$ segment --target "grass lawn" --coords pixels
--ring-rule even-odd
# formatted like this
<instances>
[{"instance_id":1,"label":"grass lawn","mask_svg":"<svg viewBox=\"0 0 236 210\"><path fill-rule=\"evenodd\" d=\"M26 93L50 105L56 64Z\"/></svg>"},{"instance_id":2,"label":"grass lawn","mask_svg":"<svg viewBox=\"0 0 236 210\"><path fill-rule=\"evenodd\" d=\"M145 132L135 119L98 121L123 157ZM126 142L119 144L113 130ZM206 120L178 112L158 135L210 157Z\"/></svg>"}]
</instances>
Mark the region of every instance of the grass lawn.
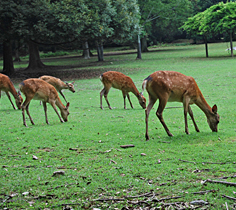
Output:
<instances>
[{"instance_id":1,"label":"grass lawn","mask_svg":"<svg viewBox=\"0 0 236 210\"><path fill-rule=\"evenodd\" d=\"M140 91L143 79L155 71L162 70L178 71L187 75L194 77L199 87L210 106L217 104L220 117L220 123L218 127L218 133L211 132L204 114L195 104L192 108L200 133L196 133L190 117L188 117L190 135L184 134L184 120L182 103L168 103L163 115L167 125L174 136L169 138L155 114L159 102L154 105L149 117L149 129L150 141L145 141L145 112L140 106L136 97L130 95L135 109L131 109L127 100L127 110L123 110L123 99L121 91L115 89L111 89L108 97L113 110L109 110L103 98L104 111L100 109L100 92L103 87L98 77L90 79L75 79L75 94L65 89L64 94L70 103L68 122L61 124L53 109L48 104L48 117L50 125L46 124L42 105L37 101L32 101L29 107L30 113L36 125L32 126L27 116L27 123L29 127L24 127L21 111L13 109L5 93L3 93L0 102L1 115L0 120L1 131L0 140L0 209L62 209L66 207L70 209L131 209L142 207L161 209L184 209L193 209L202 205L201 209L235 209L235 192L236 136L235 117L236 113L235 66L235 58L231 58L229 53L225 51L227 44L209 44L209 58L205 58L205 52L204 45L186 46L173 46L151 49L149 53L142 54L142 60L135 60L137 54L109 55L105 56L105 62L98 63L96 56L87 61L77 57L75 58L66 57L58 59L45 59L43 63L50 65L68 65L74 65L73 70L96 70L101 71L113 70L122 72L131 77ZM119 146L132 144L136 147L123 149ZM25 67L24 63L15 67ZM144 93L148 103L148 93ZM219 181L228 183L216 183L212 181ZM64 171L59 174L54 174L58 171ZM18 83L14 85L18 90Z\"/></svg>"}]
</instances>

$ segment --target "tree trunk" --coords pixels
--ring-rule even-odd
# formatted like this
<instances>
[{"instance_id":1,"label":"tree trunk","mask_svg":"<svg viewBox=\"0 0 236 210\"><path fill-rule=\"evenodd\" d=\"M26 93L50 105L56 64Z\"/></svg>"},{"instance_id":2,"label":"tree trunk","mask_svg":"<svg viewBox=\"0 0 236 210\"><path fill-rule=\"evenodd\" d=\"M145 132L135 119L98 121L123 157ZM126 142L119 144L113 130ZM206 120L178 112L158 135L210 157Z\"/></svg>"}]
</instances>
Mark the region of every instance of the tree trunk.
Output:
<instances>
[{"instance_id":1,"label":"tree trunk","mask_svg":"<svg viewBox=\"0 0 236 210\"><path fill-rule=\"evenodd\" d=\"M141 46L140 37L138 34L138 41L137 54L137 58L135 59L142 59L141 54Z\"/></svg>"},{"instance_id":2,"label":"tree trunk","mask_svg":"<svg viewBox=\"0 0 236 210\"><path fill-rule=\"evenodd\" d=\"M20 62L21 60L19 54L19 41L15 41L15 57L14 61L16 62Z\"/></svg>"},{"instance_id":3,"label":"tree trunk","mask_svg":"<svg viewBox=\"0 0 236 210\"><path fill-rule=\"evenodd\" d=\"M89 48L88 41L85 41L83 44L83 55L84 59L90 59L90 53Z\"/></svg>"},{"instance_id":4,"label":"tree trunk","mask_svg":"<svg viewBox=\"0 0 236 210\"><path fill-rule=\"evenodd\" d=\"M103 45L100 43L98 43L97 50L98 57L98 61L104 61L104 58L103 55L104 57L103 52Z\"/></svg>"},{"instance_id":5,"label":"tree trunk","mask_svg":"<svg viewBox=\"0 0 236 210\"><path fill-rule=\"evenodd\" d=\"M233 51L233 47L232 34L234 33L230 32L229 36L230 34L230 43L231 53L231 57L234 57Z\"/></svg>"},{"instance_id":6,"label":"tree trunk","mask_svg":"<svg viewBox=\"0 0 236 210\"><path fill-rule=\"evenodd\" d=\"M205 48L206 53L206 57L208 57L208 50L207 39L204 35Z\"/></svg>"},{"instance_id":7,"label":"tree trunk","mask_svg":"<svg viewBox=\"0 0 236 210\"><path fill-rule=\"evenodd\" d=\"M37 44L33 43L35 42L30 41L28 42L29 52L29 64L27 68L29 70L35 70L44 68L45 66L42 62L40 58L39 52Z\"/></svg>"},{"instance_id":8,"label":"tree trunk","mask_svg":"<svg viewBox=\"0 0 236 210\"><path fill-rule=\"evenodd\" d=\"M12 48L11 41L9 40L4 40L3 45L3 73L9 76L15 73L15 71L13 63Z\"/></svg>"},{"instance_id":9,"label":"tree trunk","mask_svg":"<svg viewBox=\"0 0 236 210\"><path fill-rule=\"evenodd\" d=\"M148 52L147 44L147 40L146 37L143 37L141 40L141 45L142 49L141 47L142 51L143 52Z\"/></svg>"},{"instance_id":10,"label":"tree trunk","mask_svg":"<svg viewBox=\"0 0 236 210\"><path fill-rule=\"evenodd\" d=\"M57 50L56 46L52 46L51 48L51 52L54 53L57 51Z\"/></svg>"}]
</instances>

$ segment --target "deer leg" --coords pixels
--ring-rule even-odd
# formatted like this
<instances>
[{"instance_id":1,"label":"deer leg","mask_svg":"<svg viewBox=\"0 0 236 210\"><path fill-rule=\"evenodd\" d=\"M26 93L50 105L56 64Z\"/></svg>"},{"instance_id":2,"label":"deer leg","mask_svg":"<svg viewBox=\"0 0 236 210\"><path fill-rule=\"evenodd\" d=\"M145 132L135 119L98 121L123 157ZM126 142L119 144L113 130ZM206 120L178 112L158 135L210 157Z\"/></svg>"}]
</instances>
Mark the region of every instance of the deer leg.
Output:
<instances>
[{"instance_id":1,"label":"deer leg","mask_svg":"<svg viewBox=\"0 0 236 210\"><path fill-rule=\"evenodd\" d=\"M126 109L126 100L125 102L126 96L127 94L123 91L122 91L124 102L124 109Z\"/></svg>"},{"instance_id":2,"label":"deer leg","mask_svg":"<svg viewBox=\"0 0 236 210\"><path fill-rule=\"evenodd\" d=\"M59 118L62 123L64 123L64 121L61 117L57 110L55 103L56 102L49 102L55 111Z\"/></svg>"},{"instance_id":3,"label":"deer leg","mask_svg":"<svg viewBox=\"0 0 236 210\"><path fill-rule=\"evenodd\" d=\"M100 93L100 108L103 109L102 102L102 96L104 95L105 89L104 87Z\"/></svg>"},{"instance_id":4,"label":"deer leg","mask_svg":"<svg viewBox=\"0 0 236 210\"><path fill-rule=\"evenodd\" d=\"M27 126L25 118L25 110L27 106L30 102L30 100L33 98L27 98L27 96L23 104L22 105L22 110L23 122L23 126L24 124L27 128Z\"/></svg>"},{"instance_id":5,"label":"deer leg","mask_svg":"<svg viewBox=\"0 0 236 210\"><path fill-rule=\"evenodd\" d=\"M200 131L195 121L192 110L189 104L188 108L188 112L192 120L195 127L195 129L197 132L201 132Z\"/></svg>"},{"instance_id":6,"label":"deer leg","mask_svg":"<svg viewBox=\"0 0 236 210\"><path fill-rule=\"evenodd\" d=\"M133 108L133 106L131 102L129 94L127 92L127 97L129 101L131 108Z\"/></svg>"},{"instance_id":7,"label":"deer leg","mask_svg":"<svg viewBox=\"0 0 236 210\"><path fill-rule=\"evenodd\" d=\"M112 109L107 98L108 93L110 88L108 88L108 89L104 87L100 93L100 108L103 109L102 104L102 97L104 94L104 97L108 105L109 109Z\"/></svg>"},{"instance_id":8,"label":"deer leg","mask_svg":"<svg viewBox=\"0 0 236 210\"><path fill-rule=\"evenodd\" d=\"M29 112L29 107L30 101L26 106L26 112L29 117L32 124L33 125L35 125L31 116Z\"/></svg>"},{"instance_id":9,"label":"deer leg","mask_svg":"<svg viewBox=\"0 0 236 210\"><path fill-rule=\"evenodd\" d=\"M151 110L157 99L152 99L150 96L149 98L149 103L146 109L145 110L145 118L146 128L146 132L145 137L147 142L149 140L148 127L148 120L149 114Z\"/></svg>"},{"instance_id":10,"label":"deer leg","mask_svg":"<svg viewBox=\"0 0 236 210\"><path fill-rule=\"evenodd\" d=\"M188 134L189 134L188 125L187 118L187 114L189 111L188 107L189 109L189 103L190 99L185 97L183 100L184 114L185 128L185 133Z\"/></svg>"},{"instance_id":11,"label":"deer leg","mask_svg":"<svg viewBox=\"0 0 236 210\"><path fill-rule=\"evenodd\" d=\"M27 126L25 118L25 106L22 106L22 110L23 122L23 126L24 124L27 128Z\"/></svg>"},{"instance_id":12,"label":"deer leg","mask_svg":"<svg viewBox=\"0 0 236 210\"><path fill-rule=\"evenodd\" d=\"M59 92L62 96L66 102L67 104L67 101L64 95L61 91L61 89Z\"/></svg>"},{"instance_id":13,"label":"deer leg","mask_svg":"<svg viewBox=\"0 0 236 210\"><path fill-rule=\"evenodd\" d=\"M45 115L46 123L49 124L47 116L47 107L46 102L43 102L43 104Z\"/></svg>"},{"instance_id":14,"label":"deer leg","mask_svg":"<svg viewBox=\"0 0 236 210\"><path fill-rule=\"evenodd\" d=\"M13 107L13 109L15 109L16 111L16 109L12 101L9 93L7 91L6 94L8 97L8 98L10 101Z\"/></svg>"},{"instance_id":15,"label":"deer leg","mask_svg":"<svg viewBox=\"0 0 236 210\"><path fill-rule=\"evenodd\" d=\"M159 104L156 114L163 126L168 135L169 136L173 136L173 135L169 130L167 126L164 121L162 114L167 102L167 100L163 99L159 99Z\"/></svg>"}]
</instances>

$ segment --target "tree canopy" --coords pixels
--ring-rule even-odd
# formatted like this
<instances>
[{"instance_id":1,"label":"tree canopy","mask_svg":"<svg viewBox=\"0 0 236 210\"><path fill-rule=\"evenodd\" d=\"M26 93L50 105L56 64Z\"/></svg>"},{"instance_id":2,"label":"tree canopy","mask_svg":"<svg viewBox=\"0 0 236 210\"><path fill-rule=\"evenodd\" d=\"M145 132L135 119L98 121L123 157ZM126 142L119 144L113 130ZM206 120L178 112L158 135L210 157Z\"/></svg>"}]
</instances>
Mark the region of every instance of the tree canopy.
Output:
<instances>
[{"instance_id":1,"label":"tree canopy","mask_svg":"<svg viewBox=\"0 0 236 210\"><path fill-rule=\"evenodd\" d=\"M179 28L186 20L192 13L192 3L188 0L138 0L140 6L141 16L141 24L143 27L143 34L148 35L150 39L154 42L159 41L159 42L166 41L172 41L176 35L180 34Z\"/></svg>"},{"instance_id":2,"label":"tree canopy","mask_svg":"<svg viewBox=\"0 0 236 210\"><path fill-rule=\"evenodd\" d=\"M1 0L0 3L0 42L7 43L3 55L4 59L4 63L13 63L12 60L8 58L13 56L10 51L11 40L23 39L34 43L57 44L78 40L82 42L88 40L102 43L105 41L112 41L120 43L132 39L137 32L139 27L139 9L136 0L96 0L92 1L88 0L66 0L62 1L52 0ZM14 71L13 64L10 66L4 66L4 70L10 74Z\"/></svg>"},{"instance_id":3,"label":"tree canopy","mask_svg":"<svg viewBox=\"0 0 236 210\"><path fill-rule=\"evenodd\" d=\"M217 34L228 33L230 37L231 49L231 54L233 57L232 35L235 31L236 27L236 3L232 2L225 3L221 2L217 4L212 6L204 11L199 13L192 17L188 18L188 19L182 27L188 34L192 35L196 34L205 36L206 37L213 34Z\"/></svg>"}]
</instances>

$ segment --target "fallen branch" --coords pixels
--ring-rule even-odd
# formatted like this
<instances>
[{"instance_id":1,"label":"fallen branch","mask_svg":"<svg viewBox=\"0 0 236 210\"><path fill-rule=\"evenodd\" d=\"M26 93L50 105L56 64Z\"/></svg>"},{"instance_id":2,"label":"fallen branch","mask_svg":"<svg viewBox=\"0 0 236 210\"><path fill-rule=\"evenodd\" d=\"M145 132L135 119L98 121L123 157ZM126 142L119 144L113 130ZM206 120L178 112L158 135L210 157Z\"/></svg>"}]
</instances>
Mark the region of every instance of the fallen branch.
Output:
<instances>
[{"instance_id":1,"label":"fallen branch","mask_svg":"<svg viewBox=\"0 0 236 210\"><path fill-rule=\"evenodd\" d=\"M117 162L115 162L115 161L111 159L110 162L111 164L111 162L115 164L117 164Z\"/></svg>"},{"instance_id":2,"label":"fallen branch","mask_svg":"<svg viewBox=\"0 0 236 210\"><path fill-rule=\"evenodd\" d=\"M236 178L236 175L232 175L234 176L229 176L217 178L220 179L225 179L232 178Z\"/></svg>"},{"instance_id":3,"label":"fallen branch","mask_svg":"<svg viewBox=\"0 0 236 210\"><path fill-rule=\"evenodd\" d=\"M225 184L231 186L236 186L236 183L221 181L214 180L208 179L202 182L202 184L203 184L207 183L205 182L216 183Z\"/></svg>"},{"instance_id":4,"label":"fallen branch","mask_svg":"<svg viewBox=\"0 0 236 210\"><path fill-rule=\"evenodd\" d=\"M182 196L176 196L174 197L169 197L158 199L154 199L151 201L158 202L159 202L167 200L176 199L184 197Z\"/></svg>"},{"instance_id":5,"label":"fallen branch","mask_svg":"<svg viewBox=\"0 0 236 210\"><path fill-rule=\"evenodd\" d=\"M185 160L179 159L179 161L191 163L196 164L196 162L187 161Z\"/></svg>"},{"instance_id":6,"label":"fallen branch","mask_svg":"<svg viewBox=\"0 0 236 210\"><path fill-rule=\"evenodd\" d=\"M208 162L202 162L202 164L217 164L222 165L227 163L220 163Z\"/></svg>"},{"instance_id":7,"label":"fallen branch","mask_svg":"<svg viewBox=\"0 0 236 210\"><path fill-rule=\"evenodd\" d=\"M126 148L135 147L135 145L131 144L129 145L122 145L119 147L123 148Z\"/></svg>"},{"instance_id":8,"label":"fallen branch","mask_svg":"<svg viewBox=\"0 0 236 210\"><path fill-rule=\"evenodd\" d=\"M227 210L229 210L228 207L227 201L226 203L225 201L226 209Z\"/></svg>"},{"instance_id":9,"label":"fallen branch","mask_svg":"<svg viewBox=\"0 0 236 210\"><path fill-rule=\"evenodd\" d=\"M128 198L133 198L146 197L152 196L155 195L153 196L157 195L159 195L151 192L147 192L149 193L140 194L142 195L130 196L125 196L125 198L130 199Z\"/></svg>"},{"instance_id":10,"label":"fallen branch","mask_svg":"<svg viewBox=\"0 0 236 210\"><path fill-rule=\"evenodd\" d=\"M211 192L215 192L217 191L213 189L211 190L201 191L197 192L193 192L190 194L205 194Z\"/></svg>"},{"instance_id":11,"label":"fallen branch","mask_svg":"<svg viewBox=\"0 0 236 210\"><path fill-rule=\"evenodd\" d=\"M225 195L222 195L223 198L228 198L226 199L234 200L235 202L236 198Z\"/></svg>"},{"instance_id":12,"label":"fallen branch","mask_svg":"<svg viewBox=\"0 0 236 210\"><path fill-rule=\"evenodd\" d=\"M100 199L95 199L92 201L102 201L100 202L107 201L124 201L127 199L119 198L98 198Z\"/></svg>"}]
</instances>

